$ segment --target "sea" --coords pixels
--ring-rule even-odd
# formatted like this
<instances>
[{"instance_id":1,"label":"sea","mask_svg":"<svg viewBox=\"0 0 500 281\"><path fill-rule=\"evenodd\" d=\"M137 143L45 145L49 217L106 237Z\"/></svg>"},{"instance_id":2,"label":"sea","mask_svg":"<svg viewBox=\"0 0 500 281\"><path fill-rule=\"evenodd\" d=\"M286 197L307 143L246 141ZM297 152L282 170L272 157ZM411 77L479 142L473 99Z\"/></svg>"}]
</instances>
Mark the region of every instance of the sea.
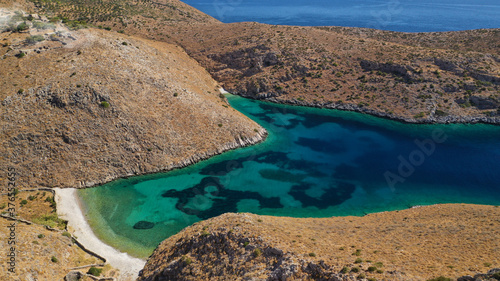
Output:
<instances>
[{"instance_id":1,"label":"sea","mask_svg":"<svg viewBox=\"0 0 500 281\"><path fill-rule=\"evenodd\" d=\"M355 0L262 0L184 0L184 2L225 23L253 21L270 24L310 26L334 26L361 27L406 32L419 32L452 31L488 28L500 28L500 1L495 0Z\"/></svg>"},{"instance_id":2,"label":"sea","mask_svg":"<svg viewBox=\"0 0 500 281\"><path fill-rule=\"evenodd\" d=\"M138 257L147 257L161 241L193 223L228 212L248 212L264 215L302 217L361 216L369 213L405 209L417 206L441 203L470 203L496 205L500 204L500 126L481 124L450 124L427 125L407 124L353 112L280 105L229 95L228 99L234 108L256 121L268 130L269 136L263 143L230 151L188 167L170 172L118 180L99 187L79 190L87 218L97 236L110 245Z\"/></svg>"},{"instance_id":3,"label":"sea","mask_svg":"<svg viewBox=\"0 0 500 281\"><path fill-rule=\"evenodd\" d=\"M268 139L259 144L230 151L185 168L164 173L120 179L98 187L78 191L86 217L97 236L109 245L135 256L144 258L150 255L159 242L198 221L229 212L248 212L265 215L299 217L360 216L370 213L396 210L439 203L466 203L500 205L500 126L481 124L446 124L427 125L407 124L358 113L323 109L287 106L226 95L232 106L267 129L269 133ZM232 0L196 1L184 1L224 22L254 21L272 24L324 26L330 25L364 27L407 32L449 31L500 27L500 1L444 0L433 1L381 0L364 1Z\"/></svg>"}]
</instances>

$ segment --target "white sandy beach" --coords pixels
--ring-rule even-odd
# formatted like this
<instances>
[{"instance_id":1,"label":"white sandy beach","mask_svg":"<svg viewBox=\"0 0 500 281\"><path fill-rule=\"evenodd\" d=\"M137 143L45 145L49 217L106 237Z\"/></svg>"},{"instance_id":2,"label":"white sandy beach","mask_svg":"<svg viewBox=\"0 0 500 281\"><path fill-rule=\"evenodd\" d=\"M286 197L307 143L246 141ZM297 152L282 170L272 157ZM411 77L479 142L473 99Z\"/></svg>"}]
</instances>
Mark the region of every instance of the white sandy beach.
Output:
<instances>
[{"instance_id":1,"label":"white sandy beach","mask_svg":"<svg viewBox=\"0 0 500 281\"><path fill-rule=\"evenodd\" d=\"M136 280L139 272L144 266L146 261L141 259L135 258L125 253L120 252L117 250L99 240L93 232L83 214L76 192L77 190L73 188L66 188L64 189L54 188L56 194L55 198L57 205L57 213L59 217L68 221L68 227L74 231L72 234L79 238L77 240L89 250L98 254L106 259L109 264L115 268L120 270L121 275L119 280Z\"/></svg>"}]
</instances>

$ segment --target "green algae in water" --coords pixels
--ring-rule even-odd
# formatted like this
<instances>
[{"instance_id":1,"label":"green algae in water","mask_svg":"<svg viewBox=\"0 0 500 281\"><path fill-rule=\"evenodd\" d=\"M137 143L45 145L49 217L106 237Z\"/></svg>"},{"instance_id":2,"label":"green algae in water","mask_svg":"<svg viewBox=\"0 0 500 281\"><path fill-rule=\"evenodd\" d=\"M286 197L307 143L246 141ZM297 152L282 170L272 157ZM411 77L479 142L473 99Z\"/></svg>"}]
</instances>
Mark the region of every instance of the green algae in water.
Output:
<instances>
[{"instance_id":1,"label":"green algae in water","mask_svg":"<svg viewBox=\"0 0 500 281\"><path fill-rule=\"evenodd\" d=\"M232 106L259 123L269 131L269 137L264 143L231 151L183 169L164 173L119 180L99 187L79 191L89 222L99 238L114 247L139 257L147 257L159 242L198 221L227 212L249 212L266 215L301 217L320 217L358 215L375 212L405 209L412 206L445 203L499 204L500 161L500 127L481 124L422 125L406 124L352 112L278 105L250 100L235 96L227 96ZM390 186L386 179L387 171L403 179ZM404 177L399 171L403 161L417 163L411 167L405 166ZM429 144L436 132L446 141ZM418 144L426 144L429 153L424 153Z\"/></svg>"}]
</instances>

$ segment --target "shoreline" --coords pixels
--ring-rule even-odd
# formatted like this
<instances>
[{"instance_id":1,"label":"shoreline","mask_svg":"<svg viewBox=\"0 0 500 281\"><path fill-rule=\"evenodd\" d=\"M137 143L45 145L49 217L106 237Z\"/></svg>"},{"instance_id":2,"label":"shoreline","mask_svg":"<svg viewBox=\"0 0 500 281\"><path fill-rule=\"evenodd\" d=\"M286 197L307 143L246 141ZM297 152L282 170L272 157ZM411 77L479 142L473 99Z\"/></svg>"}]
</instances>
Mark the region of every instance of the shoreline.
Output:
<instances>
[{"instance_id":1,"label":"shoreline","mask_svg":"<svg viewBox=\"0 0 500 281\"><path fill-rule=\"evenodd\" d=\"M268 102L278 104L307 107L312 108L329 109L352 112L355 112L402 123L403 124L431 125L446 124L482 124L500 126L500 117L474 116L460 116L452 115L441 117L432 116L427 118L417 119L409 117L399 116L393 114L382 112L366 107L361 107L355 104L321 103L293 100L286 100L278 99L274 96L259 98L247 95L235 94L244 98Z\"/></svg>"},{"instance_id":2,"label":"shoreline","mask_svg":"<svg viewBox=\"0 0 500 281\"><path fill-rule=\"evenodd\" d=\"M168 172L175 170L184 168L229 151L249 146L258 144L265 141L267 138L268 134L267 130L263 128L259 125L260 128L253 137L245 138L238 137L232 142L223 144L216 149L186 157L181 161L175 163L165 167L161 167L147 171L139 173L118 174L99 181L79 181L76 187L65 187L62 189L73 188L79 189L82 188L92 188L96 187L121 179L125 179L133 177L149 175Z\"/></svg>"},{"instance_id":3,"label":"shoreline","mask_svg":"<svg viewBox=\"0 0 500 281\"><path fill-rule=\"evenodd\" d=\"M85 248L105 258L107 263L120 271L119 280L136 280L140 271L146 263L146 260L135 258L112 247L104 243L96 236L85 218L81 205L76 193L78 189L72 188L54 188L55 194L55 200L57 204L57 216L68 221L68 226L71 230L72 235L78 237L78 242L82 244Z\"/></svg>"}]
</instances>

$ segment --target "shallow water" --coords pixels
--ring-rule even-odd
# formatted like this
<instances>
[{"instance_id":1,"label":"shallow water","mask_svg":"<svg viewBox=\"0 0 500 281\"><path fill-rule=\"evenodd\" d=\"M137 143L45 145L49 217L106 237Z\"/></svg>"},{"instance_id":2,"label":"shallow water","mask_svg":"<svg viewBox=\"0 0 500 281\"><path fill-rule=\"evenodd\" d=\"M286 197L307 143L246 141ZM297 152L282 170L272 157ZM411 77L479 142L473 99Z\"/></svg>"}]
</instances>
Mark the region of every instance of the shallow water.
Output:
<instances>
[{"instance_id":1,"label":"shallow water","mask_svg":"<svg viewBox=\"0 0 500 281\"><path fill-rule=\"evenodd\" d=\"M354 215L407 208L412 206L440 203L471 203L496 205L500 203L500 126L479 124L425 125L405 124L352 112L278 105L229 96L230 104L269 130L269 138L261 144L228 152L186 168L165 173L119 180L97 188L81 190L79 194L85 206L89 222L98 236L112 246L140 257L147 257L158 243L194 222L228 212L249 212L266 215L304 217L320 217ZM142 226L149 229L133 229Z\"/></svg>"},{"instance_id":2,"label":"shallow water","mask_svg":"<svg viewBox=\"0 0 500 281\"><path fill-rule=\"evenodd\" d=\"M186 3L200 10L225 23L235 22L254 21L262 23L286 25L317 26L335 26L362 27L396 31L413 32L451 31L485 28L500 28L500 2L496 0L437 0L433 1L411 0L354 0L350 1L336 0L246 0L182 0Z\"/></svg>"}]
</instances>

